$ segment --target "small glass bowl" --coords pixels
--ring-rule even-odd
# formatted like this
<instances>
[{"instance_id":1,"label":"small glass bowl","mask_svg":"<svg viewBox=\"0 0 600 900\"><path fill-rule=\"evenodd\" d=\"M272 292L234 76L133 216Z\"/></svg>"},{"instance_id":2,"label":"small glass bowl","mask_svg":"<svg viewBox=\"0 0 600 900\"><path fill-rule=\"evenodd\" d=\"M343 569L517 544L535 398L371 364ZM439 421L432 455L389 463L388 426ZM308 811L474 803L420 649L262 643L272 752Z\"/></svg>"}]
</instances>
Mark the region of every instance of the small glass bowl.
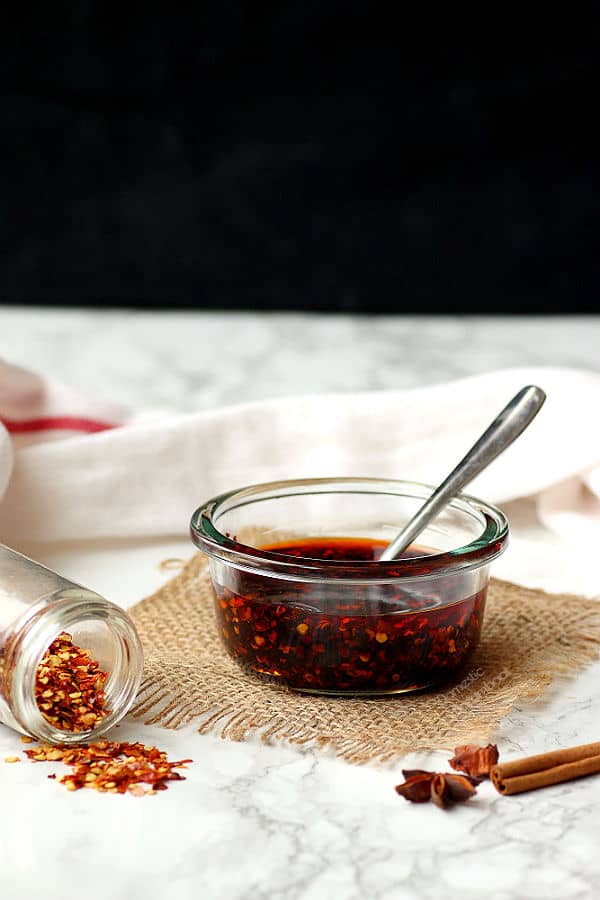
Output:
<instances>
[{"instance_id":1,"label":"small glass bowl","mask_svg":"<svg viewBox=\"0 0 600 900\"><path fill-rule=\"evenodd\" d=\"M227 651L246 670L304 692L341 695L377 695L408 692L442 684L460 673L478 644L484 614L490 563L506 549L509 524L500 510L472 497L460 495L421 533L418 546L410 548L402 559L379 563L375 557L432 493L432 486L411 482L366 478L331 478L287 481L256 485L222 494L198 509L191 520L193 542L208 555L218 623Z\"/></svg>"}]
</instances>

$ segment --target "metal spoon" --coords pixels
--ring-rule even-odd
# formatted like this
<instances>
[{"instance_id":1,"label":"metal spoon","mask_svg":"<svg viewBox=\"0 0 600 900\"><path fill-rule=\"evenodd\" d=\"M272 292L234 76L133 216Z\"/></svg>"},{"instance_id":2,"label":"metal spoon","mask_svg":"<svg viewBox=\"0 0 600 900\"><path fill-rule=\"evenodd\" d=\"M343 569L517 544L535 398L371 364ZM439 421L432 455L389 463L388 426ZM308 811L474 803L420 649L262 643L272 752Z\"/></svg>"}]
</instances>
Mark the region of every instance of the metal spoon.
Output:
<instances>
[{"instance_id":1,"label":"metal spoon","mask_svg":"<svg viewBox=\"0 0 600 900\"><path fill-rule=\"evenodd\" d=\"M527 428L541 408L546 398L544 391L540 387L529 385L520 390L494 420L459 463L412 518L385 549L380 557L380 561L387 561L395 559L408 547L427 525L449 502L460 491L510 445Z\"/></svg>"}]
</instances>

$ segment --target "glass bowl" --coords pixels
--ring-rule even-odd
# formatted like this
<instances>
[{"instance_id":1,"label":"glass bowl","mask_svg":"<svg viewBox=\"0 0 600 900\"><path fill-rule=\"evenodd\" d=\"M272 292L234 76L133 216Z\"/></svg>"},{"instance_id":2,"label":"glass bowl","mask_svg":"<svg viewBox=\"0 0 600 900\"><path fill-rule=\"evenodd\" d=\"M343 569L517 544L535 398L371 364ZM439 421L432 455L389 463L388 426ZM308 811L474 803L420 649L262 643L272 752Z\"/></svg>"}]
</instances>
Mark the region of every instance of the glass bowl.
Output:
<instances>
[{"instance_id":1,"label":"glass bowl","mask_svg":"<svg viewBox=\"0 0 600 900\"><path fill-rule=\"evenodd\" d=\"M208 556L218 624L227 651L246 670L305 692L341 695L375 695L408 692L442 684L460 673L476 648L482 627L491 561L502 553L508 541L508 521L499 509L472 497L460 495L423 531L418 541L399 560L380 562L376 557L434 490L431 486L412 482L366 478L322 478L260 484L225 493L207 502L194 513L191 523L192 540Z\"/></svg>"}]
</instances>

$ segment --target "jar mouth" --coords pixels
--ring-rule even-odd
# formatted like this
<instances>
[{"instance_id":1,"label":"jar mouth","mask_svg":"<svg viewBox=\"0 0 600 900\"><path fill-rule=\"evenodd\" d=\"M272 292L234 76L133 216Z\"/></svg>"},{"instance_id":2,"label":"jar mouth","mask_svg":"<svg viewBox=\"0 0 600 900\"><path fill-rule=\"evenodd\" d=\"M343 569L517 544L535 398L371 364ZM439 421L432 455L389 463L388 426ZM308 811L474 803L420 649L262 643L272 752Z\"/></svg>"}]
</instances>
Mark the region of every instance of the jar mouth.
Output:
<instances>
[{"instance_id":1,"label":"jar mouth","mask_svg":"<svg viewBox=\"0 0 600 900\"><path fill-rule=\"evenodd\" d=\"M82 610L81 589L76 597L64 596L49 603L41 602L38 611L27 610L26 628L20 629L16 622L14 648L12 655L14 662L10 687L16 719L23 730L48 743L70 744L99 738L123 717L132 705L140 685L143 672L143 652L137 632L124 610L91 592ZM37 705L34 688L38 666L45 652L59 633L75 631L86 626L104 627L114 656L105 689L109 711L91 730L72 732L57 728L45 719Z\"/></svg>"},{"instance_id":2,"label":"jar mouth","mask_svg":"<svg viewBox=\"0 0 600 900\"><path fill-rule=\"evenodd\" d=\"M284 552L252 546L219 529L217 523L222 515L243 507L269 500L312 494L369 494L404 497L425 501L436 488L419 482L369 478L315 478L263 483L232 490L209 500L194 512L190 525L191 536L195 545L207 555L247 570L297 579L318 580L332 576L341 569L353 580L388 580L428 578L470 568L486 565L505 550L510 529L506 517L498 508L470 495L459 494L448 505L449 510L479 522L480 531L475 537L458 547L417 557L386 561L362 561L344 562L286 556ZM427 563L427 572L422 570Z\"/></svg>"}]
</instances>

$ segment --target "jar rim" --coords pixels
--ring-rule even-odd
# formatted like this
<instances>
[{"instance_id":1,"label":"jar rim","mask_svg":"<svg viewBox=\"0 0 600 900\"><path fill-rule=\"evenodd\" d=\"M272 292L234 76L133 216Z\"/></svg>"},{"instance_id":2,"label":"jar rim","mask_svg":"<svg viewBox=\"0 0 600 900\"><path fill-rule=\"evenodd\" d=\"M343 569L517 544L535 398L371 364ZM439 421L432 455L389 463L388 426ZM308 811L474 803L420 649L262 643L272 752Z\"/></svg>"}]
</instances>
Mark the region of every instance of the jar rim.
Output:
<instances>
[{"instance_id":1,"label":"jar rim","mask_svg":"<svg viewBox=\"0 0 600 900\"><path fill-rule=\"evenodd\" d=\"M25 732L47 742L68 744L99 738L126 714L136 697L143 674L143 650L135 627L125 610L93 592L78 587L78 596L70 596L68 591L58 592L59 596L48 603L44 598L34 607L30 607L14 625L14 638L10 645L13 658L10 688L12 712L17 722ZM114 690L110 691L113 708L101 721L90 730L77 732L68 732L55 727L42 716L34 696L35 677L40 660L53 639L62 631L69 631L86 622L101 622L109 628L121 659L119 671L114 670L109 673L109 685L111 677L117 679ZM80 602L85 595L85 603Z\"/></svg>"},{"instance_id":2,"label":"jar rim","mask_svg":"<svg viewBox=\"0 0 600 900\"><path fill-rule=\"evenodd\" d=\"M207 555L248 570L257 570L284 577L319 579L342 567L353 579L378 581L434 577L464 569L487 565L506 549L509 532L508 520L500 509L473 496L460 493L447 505L456 511L476 517L482 522L482 532L467 544L451 550L418 557L387 561L354 561L350 564L336 560L299 558L245 544L220 531L215 524L218 515L238 507L288 496L333 493L370 493L413 497L424 501L436 488L422 482L364 477L332 477L296 479L255 484L225 492L207 501L193 513L190 525L191 538L195 545ZM427 573L423 573L423 560L427 561Z\"/></svg>"}]
</instances>

